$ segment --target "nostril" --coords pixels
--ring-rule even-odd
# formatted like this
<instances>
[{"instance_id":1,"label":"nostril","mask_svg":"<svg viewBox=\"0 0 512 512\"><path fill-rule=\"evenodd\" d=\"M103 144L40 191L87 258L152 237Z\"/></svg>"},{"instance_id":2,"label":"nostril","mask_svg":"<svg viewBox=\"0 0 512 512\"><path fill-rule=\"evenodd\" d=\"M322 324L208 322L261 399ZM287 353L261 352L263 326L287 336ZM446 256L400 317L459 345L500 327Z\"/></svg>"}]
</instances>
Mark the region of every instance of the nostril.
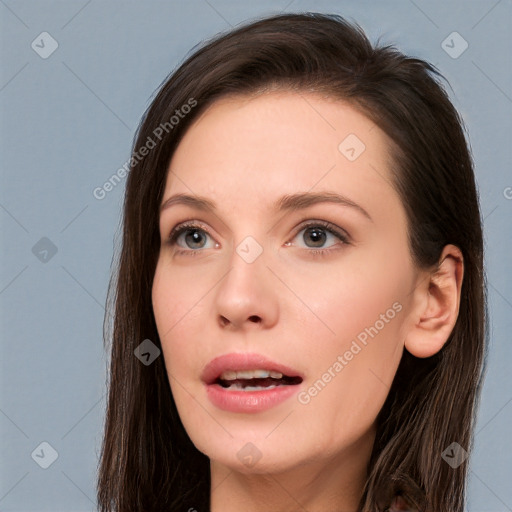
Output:
<instances>
[{"instance_id":1,"label":"nostril","mask_svg":"<svg viewBox=\"0 0 512 512\"><path fill-rule=\"evenodd\" d=\"M221 315L219 317L219 321L222 327L225 327L233 322ZM257 323L261 323L262 319L259 316L255 315L251 315L248 319L249 321Z\"/></svg>"}]
</instances>

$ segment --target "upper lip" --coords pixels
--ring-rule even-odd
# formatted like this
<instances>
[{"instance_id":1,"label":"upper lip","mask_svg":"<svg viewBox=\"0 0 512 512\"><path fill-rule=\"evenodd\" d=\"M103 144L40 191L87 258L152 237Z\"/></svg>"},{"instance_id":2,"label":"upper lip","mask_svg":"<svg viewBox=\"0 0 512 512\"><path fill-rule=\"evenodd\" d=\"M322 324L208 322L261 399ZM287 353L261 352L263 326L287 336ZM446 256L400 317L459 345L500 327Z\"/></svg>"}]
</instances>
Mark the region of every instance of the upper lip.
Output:
<instances>
[{"instance_id":1,"label":"upper lip","mask_svg":"<svg viewBox=\"0 0 512 512\"><path fill-rule=\"evenodd\" d=\"M201 380L207 384L213 384L220 376L225 371L254 370L259 369L280 372L285 376L292 377L300 377L303 381L303 376L297 371L285 365L275 362L260 354L254 353L231 353L219 356L210 361L204 368L201 375Z\"/></svg>"}]
</instances>

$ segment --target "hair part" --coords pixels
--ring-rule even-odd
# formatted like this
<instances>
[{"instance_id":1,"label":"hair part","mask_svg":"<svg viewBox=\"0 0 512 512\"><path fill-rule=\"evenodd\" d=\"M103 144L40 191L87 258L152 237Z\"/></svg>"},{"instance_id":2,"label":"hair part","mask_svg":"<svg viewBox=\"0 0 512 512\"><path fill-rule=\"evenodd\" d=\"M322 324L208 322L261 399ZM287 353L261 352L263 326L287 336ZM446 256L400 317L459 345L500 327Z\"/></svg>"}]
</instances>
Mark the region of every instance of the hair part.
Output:
<instances>
[{"instance_id":1,"label":"hair part","mask_svg":"<svg viewBox=\"0 0 512 512\"><path fill-rule=\"evenodd\" d=\"M105 319L105 341L111 343L109 392L98 480L98 501L101 512L117 512L188 509L209 510L210 460L196 449L183 427L172 396L163 358L145 367L132 355L135 348L147 337L161 348L152 309L151 289L160 247L159 210L171 157L189 126L216 100L233 95L251 96L274 90L320 93L348 103L376 124L390 139L392 185L399 195L407 215L410 253L418 268L436 269L444 245L451 243L460 248L464 259L464 274L458 319L448 341L438 354L421 360L405 350L387 399L377 419L377 432L360 507L361 512L384 511L398 494L419 511L463 512L468 461L453 469L440 456L453 441L470 452L474 419L481 389L487 336L487 307L483 257L482 225L472 161L461 120L439 80L442 76L429 62L406 56L392 46L372 45L361 28L336 15L306 13L279 15L249 23L206 42L181 64L164 82L141 121L133 147L133 154L192 97L198 104L163 136L146 156L132 164L127 181L123 217L122 246L108 292L110 317Z\"/></svg>"}]
</instances>

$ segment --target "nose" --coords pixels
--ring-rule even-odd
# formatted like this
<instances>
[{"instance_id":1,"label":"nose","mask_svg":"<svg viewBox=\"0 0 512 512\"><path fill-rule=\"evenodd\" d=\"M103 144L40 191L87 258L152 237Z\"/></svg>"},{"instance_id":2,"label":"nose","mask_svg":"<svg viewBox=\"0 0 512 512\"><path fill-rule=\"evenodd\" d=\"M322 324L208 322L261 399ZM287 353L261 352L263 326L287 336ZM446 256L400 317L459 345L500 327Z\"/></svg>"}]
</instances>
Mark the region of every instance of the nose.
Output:
<instances>
[{"instance_id":1,"label":"nose","mask_svg":"<svg viewBox=\"0 0 512 512\"><path fill-rule=\"evenodd\" d=\"M220 327L224 329L236 330L245 329L267 329L272 327L277 321L279 315L278 286L277 280L272 272L268 269L263 252L255 261L247 262L234 250L230 269L221 281L215 297L215 313Z\"/></svg>"},{"instance_id":2,"label":"nose","mask_svg":"<svg viewBox=\"0 0 512 512\"><path fill-rule=\"evenodd\" d=\"M221 314L219 317L220 326L225 327L232 326L235 328L239 328L244 322L243 318L239 321L233 321L233 316L231 316L231 320L225 316ZM261 316L257 315L252 315L246 319L250 322L258 324L262 324L263 320Z\"/></svg>"}]
</instances>

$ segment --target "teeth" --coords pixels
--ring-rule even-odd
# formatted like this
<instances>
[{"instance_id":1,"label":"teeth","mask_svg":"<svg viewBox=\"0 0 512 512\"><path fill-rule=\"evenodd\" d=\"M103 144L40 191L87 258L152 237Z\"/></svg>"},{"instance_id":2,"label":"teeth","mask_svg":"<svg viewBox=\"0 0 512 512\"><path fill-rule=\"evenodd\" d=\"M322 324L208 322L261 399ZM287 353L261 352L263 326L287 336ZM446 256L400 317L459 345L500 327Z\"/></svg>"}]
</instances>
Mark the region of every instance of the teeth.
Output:
<instances>
[{"instance_id":1,"label":"teeth","mask_svg":"<svg viewBox=\"0 0 512 512\"><path fill-rule=\"evenodd\" d=\"M220 375L220 379L227 381L239 379L244 379L265 378L272 377L270 378L280 379L284 376L280 372L257 369L255 370L231 371L225 371Z\"/></svg>"},{"instance_id":2,"label":"teeth","mask_svg":"<svg viewBox=\"0 0 512 512\"><path fill-rule=\"evenodd\" d=\"M247 391L245 392L254 391L263 391L271 389L278 387L279 386L273 385L265 387L257 386L251 386L241 387L243 386L237 383L233 383L235 384L231 384L229 388L225 388L226 390L235 391Z\"/></svg>"},{"instance_id":3,"label":"teeth","mask_svg":"<svg viewBox=\"0 0 512 512\"><path fill-rule=\"evenodd\" d=\"M256 369L258 370L251 370L237 371L236 374L236 378L239 379L244 379L263 378L267 378L271 375L268 371L264 370Z\"/></svg>"},{"instance_id":4,"label":"teeth","mask_svg":"<svg viewBox=\"0 0 512 512\"><path fill-rule=\"evenodd\" d=\"M222 373L220 377L223 380L235 380L237 377L237 372L233 371L226 371Z\"/></svg>"}]
</instances>

